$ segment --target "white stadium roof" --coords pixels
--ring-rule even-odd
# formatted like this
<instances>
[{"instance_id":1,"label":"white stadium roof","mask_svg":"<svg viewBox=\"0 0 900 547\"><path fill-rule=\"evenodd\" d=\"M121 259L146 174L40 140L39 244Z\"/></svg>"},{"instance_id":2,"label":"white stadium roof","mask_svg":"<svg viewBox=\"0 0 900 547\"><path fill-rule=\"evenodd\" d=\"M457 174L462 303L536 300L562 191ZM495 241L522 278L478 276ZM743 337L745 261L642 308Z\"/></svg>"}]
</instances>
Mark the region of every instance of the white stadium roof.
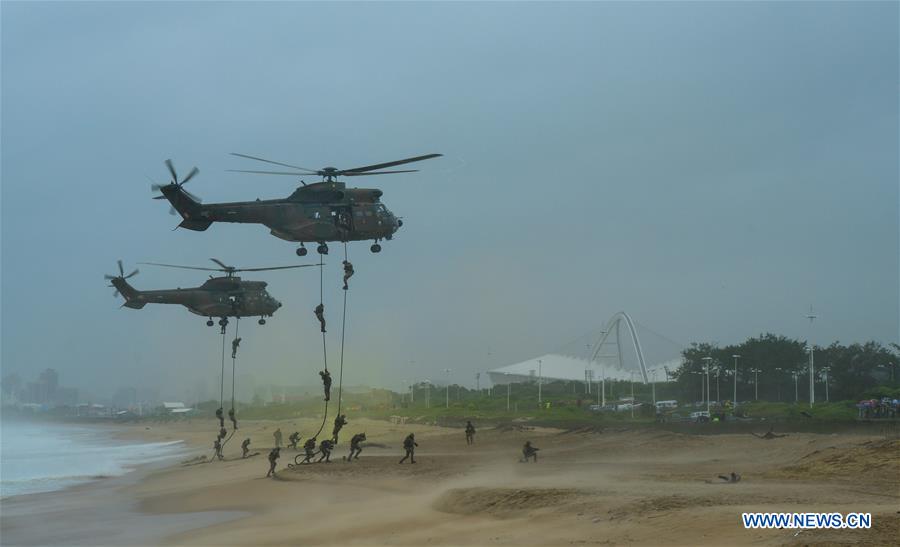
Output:
<instances>
[{"instance_id":1,"label":"white stadium roof","mask_svg":"<svg viewBox=\"0 0 900 547\"><path fill-rule=\"evenodd\" d=\"M537 379L539 375L546 381L560 380L569 381L585 381L585 370L593 370L593 377L596 382L601 378L625 380L632 378L630 372L608 366L603 366L596 362L590 363L585 359L555 354L548 354L542 356L488 371L492 383L499 385L531 381ZM640 375L636 370L635 379L640 380Z\"/></svg>"}]
</instances>

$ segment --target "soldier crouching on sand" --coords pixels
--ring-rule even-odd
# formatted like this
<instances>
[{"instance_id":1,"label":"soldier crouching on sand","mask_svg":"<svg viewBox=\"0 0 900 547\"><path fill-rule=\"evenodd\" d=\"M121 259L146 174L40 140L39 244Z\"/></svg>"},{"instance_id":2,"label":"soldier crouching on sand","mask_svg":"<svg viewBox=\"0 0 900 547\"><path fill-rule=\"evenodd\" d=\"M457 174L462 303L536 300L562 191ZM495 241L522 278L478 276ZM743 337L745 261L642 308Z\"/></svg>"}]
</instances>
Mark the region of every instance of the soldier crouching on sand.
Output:
<instances>
[{"instance_id":1,"label":"soldier crouching on sand","mask_svg":"<svg viewBox=\"0 0 900 547\"><path fill-rule=\"evenodd\" d=\"M243 441L241 445L242 451L242 458L247 458L249 453L249 446L251 442L249 438L248 438Z\"/></svg>"},{"instance_id":2,"label":"soldier crouching on sand","mask_svg":"<svg viewBox=\"0 0 900 547\"><path fill-rule=\"evenodd\" d=\"M334 444L331 439L324 439L319 446L319 450L321 455L317 462L322 462L324 458L325 463L330 463L330 457Z\"/></svg>"},{"instance_id":3,"label":"soldier crouching on sand","mask_svg":"<svg viewBox=\"0 0 900 547\"><path fill-rule=\"evenodd\" d=\"M523 461L526 462L531 458L535 464L537 460L537 451L540 449L532 446L530 441L526 441L522 451L524 457Z\"/></svg>"},{"instance_id":4,"label":"soldier crouching on sand","mask_svg":"<svg viewBox=\"0 0 900 547\"><path fill-rule=\"evenodd\" d=\"M301 437L299 433L295 431L295 432L290 435L288 439L289 439L289 442L288 447L296 450L297 448L297 444L299 441Z\"/></svg>"},{"instance_id":5,"label":"soldier crouching on sand","mask_svg":"<svg viewBox=\"0 0 900 547\"><path fill-rule=\"evenodd\" d=\"M312 463L311 458L315 456L316 452L316 446L317 442L316 437L312 437L305 442L303 446L305 453L305 459L300 463Z\"/></svg>"}]
</instances>

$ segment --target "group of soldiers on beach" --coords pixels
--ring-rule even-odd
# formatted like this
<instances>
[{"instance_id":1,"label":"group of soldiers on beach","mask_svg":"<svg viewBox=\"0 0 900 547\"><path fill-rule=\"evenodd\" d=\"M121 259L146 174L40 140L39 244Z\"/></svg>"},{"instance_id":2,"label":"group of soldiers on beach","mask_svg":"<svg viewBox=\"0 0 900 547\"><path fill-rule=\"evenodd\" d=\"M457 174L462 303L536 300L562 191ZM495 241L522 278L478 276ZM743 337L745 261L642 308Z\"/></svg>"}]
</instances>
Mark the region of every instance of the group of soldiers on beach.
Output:
<instances>
[{"instance_id":1,"label":"group of soldiers on beach","mask_svg":"<svg viewBox=\"0 0 900 547\"><path fill-rule=\"evenodd\" d=\"M303 445L304 457L299 463L303 464L322 463L331 463L330 458L336 444L339 431L347 423L345 415L339 415L336 419L332 437L317 443L316 437L309 438ZM276 477L277 460L281 457L283 434L279 427L273 434L275 445L268 455L269 469L266 477ZM416 464L415 452L418 445L414 433L410 433L403 439L403 447L405 454L397 463L402 464L408 460L410 464ZM350 440L350 454L342 458L345 462L351 462L358 459L363 449L363 443L367 440L366 433L357 433ZM538 448L532 445L531 441L526 441L522 450L523 457L519 462L537 461ZM472 422L468 421L465 428L465 436L467 445L473 445L476 431ZM300 432L294 432L288 437L289 443L286 447L296 449L300 439ZM242 444L243 458L248 457L250 441L248 437ZM320 455L316 461L312 460L316 455Z\"/></svg>"}]
</instances>

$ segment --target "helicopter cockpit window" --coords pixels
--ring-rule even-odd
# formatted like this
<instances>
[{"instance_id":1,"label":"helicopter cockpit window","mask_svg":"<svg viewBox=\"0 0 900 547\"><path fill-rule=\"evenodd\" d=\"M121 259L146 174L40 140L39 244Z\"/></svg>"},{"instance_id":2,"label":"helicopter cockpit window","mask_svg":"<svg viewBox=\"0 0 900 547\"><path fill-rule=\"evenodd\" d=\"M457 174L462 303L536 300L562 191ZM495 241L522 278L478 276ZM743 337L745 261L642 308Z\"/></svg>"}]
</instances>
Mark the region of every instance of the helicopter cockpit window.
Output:
<instances>
[{"instance_id":1,"label":"helicopter cockpit window","mask_svg":"<svg viewBox=\"0 0 900 547\"><path fill-rule=\"evenodd\" d=\"M384 205L380 204L376 206L376 214L381 217L381 216L385 216L387 211Z\"/></svg>"}]
</instances>

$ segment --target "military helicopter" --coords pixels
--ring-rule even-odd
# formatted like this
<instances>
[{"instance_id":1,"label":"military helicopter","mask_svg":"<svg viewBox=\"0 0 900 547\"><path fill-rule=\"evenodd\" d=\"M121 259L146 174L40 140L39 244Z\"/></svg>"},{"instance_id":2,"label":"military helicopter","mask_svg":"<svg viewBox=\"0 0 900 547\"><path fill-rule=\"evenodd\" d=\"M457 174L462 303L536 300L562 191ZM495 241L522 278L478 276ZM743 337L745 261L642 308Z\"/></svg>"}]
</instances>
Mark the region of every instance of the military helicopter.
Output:
<instances>
[{"instance_id":1,"label":"military helicopter","mask_svg":"<svg viewBox=\"0 0 900 547\"><path fill-rule=\"evenodd\" d=\"M384 193L378 189L350 188L335 178L414 172L418 170L382 170L392 167L442 156L442 154L430 154L389 162L346 169L331 167L315 170L238 153L232 155L289 168L295 171L229 170L235 172L292 176L320 176L324 180L307 185L304 181L288 198L225 203L202 204L200 199L182 188L199 172L195 166L180 183L171 160L164 162L173 178L167 185L153 185L152 189L163 194L153 199L168 199L172 206L172 213L178 212L184 220L177 227L203 232L214 222L252 223L265 225L275 237L301 244L295 253L302 257L308 253L303 243L316 242L318 254L328 254L327 242L334 241L340 242L374 240L370 248L373 253L381 252L380 240L389 240L403 223L378 200Z\"/></svg>"},{"instance_id":2,"label":"military helicopter","mask_svg":"<svg viewBox=\"0 0 900 547\"><path fill-rule=\"evenodd\" d=\"M213 317L220 317L219 325L224 327L228 322L227 317L238 317L259 316L258 323L263 326L266 322L265 317L271 317L282 305L266 291L267 282L257 281L245 281L234 275L239 272L277 270L317 266L317 264L256 268L237 268L226 265L217 259L212 258L219 268L196 267L144 262L140 264L206 271L225 272L225 277L211 277L199 287L140 291L131 286L126 280L140 273L137 269L125 276L122 261L118 260L119 275L104 275L116 290L114 296L122 295L125 299L124 307L140 309L149 303L172 304L181 304L194 314L208 317L207 326L214 326Z\"/></svg>"}]
</instances>

